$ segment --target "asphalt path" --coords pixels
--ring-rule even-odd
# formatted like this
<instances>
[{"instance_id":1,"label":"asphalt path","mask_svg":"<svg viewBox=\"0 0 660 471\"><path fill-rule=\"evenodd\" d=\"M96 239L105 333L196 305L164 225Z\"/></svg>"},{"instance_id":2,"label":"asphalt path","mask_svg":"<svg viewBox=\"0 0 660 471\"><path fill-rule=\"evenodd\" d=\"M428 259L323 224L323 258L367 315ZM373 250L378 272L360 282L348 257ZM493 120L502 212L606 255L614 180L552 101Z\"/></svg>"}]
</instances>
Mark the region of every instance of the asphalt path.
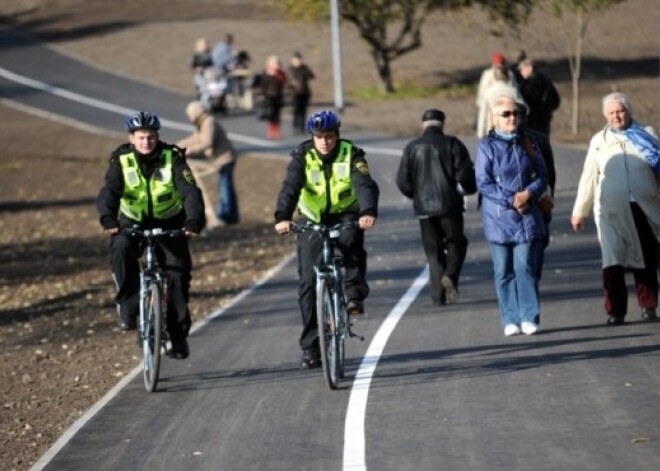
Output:
<instances>
[{"instance_id":1,"label":"asphalt path","mask_svg":"<svg viewBox=\"0 0 660 471\"><path fill-rule=\"evenodd\" d=\"M440 308L430 305L418 226L408 202L398 194L393 181L404 140L348 132L344 135L367 149L371 171L382 189L381 212L376 228L367 234L371 294L367 303L368 316L354 327L366 341L352 340L347 343L347 377L338 391L329 391L319 370L300 370L297 342L300 326L296 303L296 272L293 258L278 262L270 275L198 326L190 338L192 353L188 361L164 361L158 393L146 394L137 368L63 435L32 469L63 470L165 469L170 470L594 470L657 470L660 466L660 371L657 324L640 323L635 300L631 292L629 322L620 328L605 327L600 284L600 255L592 223L584 233L572 234L568 219L585 151L555 146L558 172L557 204L542 285L542 331L538 336L505 338L501 332L488 251L473 197L467 199L466 230L471 243L461 282L459 304ZM97 69L42 46L28 38L0 29L0 99L28 110L100 132L118 133L127 110L148 109L164 117L163 139L174 140L190 129L182 112L188 99L142 82ZM297 140L287 135L276 146L260 138L264 124L247 115L229 117L223 121L240 150L285 155ZM474 156L475 139L464 139Z\"/></svg>"}]
</instances>

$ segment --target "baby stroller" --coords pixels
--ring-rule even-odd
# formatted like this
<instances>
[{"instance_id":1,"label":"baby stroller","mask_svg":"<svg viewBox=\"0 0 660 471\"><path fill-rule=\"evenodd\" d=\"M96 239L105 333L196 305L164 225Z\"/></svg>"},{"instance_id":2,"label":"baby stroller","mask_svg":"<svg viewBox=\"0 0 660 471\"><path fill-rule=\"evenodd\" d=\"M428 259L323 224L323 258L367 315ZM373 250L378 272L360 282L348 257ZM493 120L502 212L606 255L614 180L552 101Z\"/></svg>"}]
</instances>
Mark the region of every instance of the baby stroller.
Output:
<instances>
[{"instance_id":1,"label":"baby stroller","mask_svg":"<svg viewBox=\"0 0 660 471\"><path fill-rule=\"evenodd\" d=\"M229 85L227 77L218 72L214 67L207 67L200 73L196 74L194 79L197 92L198 99L207 110L213 112L227 112L227 95L229 91Z\"/></svg>"}]
</instances>

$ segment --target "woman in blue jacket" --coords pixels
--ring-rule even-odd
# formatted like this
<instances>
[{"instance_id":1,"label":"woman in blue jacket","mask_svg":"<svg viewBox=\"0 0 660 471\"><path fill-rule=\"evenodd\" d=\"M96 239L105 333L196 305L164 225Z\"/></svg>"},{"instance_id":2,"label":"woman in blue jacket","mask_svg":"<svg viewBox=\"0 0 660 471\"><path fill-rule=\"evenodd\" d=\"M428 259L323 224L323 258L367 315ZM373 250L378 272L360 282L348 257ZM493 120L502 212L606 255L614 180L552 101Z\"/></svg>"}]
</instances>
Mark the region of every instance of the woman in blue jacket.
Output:
<instances>
[{"instance_id":1,"label":"woman in blue jacket","mask_svg":"<svg viewBox=\"0 0 660 471\"><path fill-rule=\"evenodd\" d=\"M509 336L521 334L532 335L538 332L540 323L540 303L538 286L539 274L536 252L543 249L545 226L537 201L547 189L548 175L543 159L534 156L542 156L538 144L518 130L518 113L515 100L510 96L499 96L491 102L491 122L493 126L487 135L480 141L477 155L476 170L477 187L482 199L481 209L485 236L489 243L494 269L495 286L499 304L504 335Z\"/></svg>"}]
</instances>

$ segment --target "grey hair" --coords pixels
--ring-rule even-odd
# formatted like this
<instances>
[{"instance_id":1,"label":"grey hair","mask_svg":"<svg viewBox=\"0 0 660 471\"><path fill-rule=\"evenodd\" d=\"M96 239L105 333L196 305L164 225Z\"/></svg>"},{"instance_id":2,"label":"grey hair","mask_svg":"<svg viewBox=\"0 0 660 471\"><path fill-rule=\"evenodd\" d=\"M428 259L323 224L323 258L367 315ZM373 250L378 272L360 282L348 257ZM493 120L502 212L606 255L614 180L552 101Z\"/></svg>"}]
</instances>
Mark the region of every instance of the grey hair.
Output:
<instances>
[{"instance_id":1,"label":"grey hair","mask_svg":"<svg viewBox=\"0 0 660 471\"><path fill-rule=\"evenodd\" d=\"M628 98L624 93L618 92L614 92L604 96L602 100L602 111L605 116L607 105L611 103L619 103L623 105L632 117L633 111L632 104Z\"/></svg>"},{"instance_id":2,"label":"grey hair","mask_svg":"<svg viewBox=\"0 0 660 471\"><path fill-rule=\"evenodd\" d=\"M490 102L491 110L490 109L491 115L498 115L502 106L504 106L504 101L511 102L516 107L517 103L515 96L507 94L503 94L495 98Z\"/></svg>"}]
</instances>

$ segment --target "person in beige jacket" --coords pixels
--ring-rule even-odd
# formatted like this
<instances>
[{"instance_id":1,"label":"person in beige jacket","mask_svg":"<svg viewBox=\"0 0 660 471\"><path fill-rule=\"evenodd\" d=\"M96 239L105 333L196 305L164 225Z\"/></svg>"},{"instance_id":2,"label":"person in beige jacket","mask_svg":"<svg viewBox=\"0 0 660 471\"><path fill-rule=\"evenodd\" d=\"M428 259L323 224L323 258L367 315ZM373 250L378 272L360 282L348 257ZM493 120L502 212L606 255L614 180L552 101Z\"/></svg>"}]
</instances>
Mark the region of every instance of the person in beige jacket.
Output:
<instances>
[{"instance_id":1,"label":"person in beige jacket","mask_svg":"<svg viewBox=\"0 0 660 471\"><path fill-rule=\"evenodd\" d=\"M602 255L602 274L605 297L604 302L608 325L622 325L627 312L627 302L628 294L625 283L625 273L629 268L633 273L638 302L642 310L642 320L655 321L658 301L657 252L660 239L660 192L658 175L646 161L659 153L657 137L652 127L643 127L632 120L632 104L624 93L610 93L603 98L603 113L607 121L605 128L593 136L584 164L572 213L571 223L575 231L583 231L585 219L593 209Z\"/></svg>"},{"instance_id":2,"label":"person in beige jacket","mask_svg":"<svg viewBox=\"0 0 660 471\"><path fill-rule=\"evenodd\" d=\"M180 147L185 148L187 162L192 171L203 194L206 209L207 227L211 229L226 224L235 224L239 222L239 214L237 197L233 181L233 175L237 154L223 127L215 116L207 112L200 101L193 101L186 107L186 113L189 119L195 126L196 130L190 135L176 143ZM203 177L218 172L218 203L217 214L214 210L208 192L202 181Z\"/></svg>"}]
</instances>

